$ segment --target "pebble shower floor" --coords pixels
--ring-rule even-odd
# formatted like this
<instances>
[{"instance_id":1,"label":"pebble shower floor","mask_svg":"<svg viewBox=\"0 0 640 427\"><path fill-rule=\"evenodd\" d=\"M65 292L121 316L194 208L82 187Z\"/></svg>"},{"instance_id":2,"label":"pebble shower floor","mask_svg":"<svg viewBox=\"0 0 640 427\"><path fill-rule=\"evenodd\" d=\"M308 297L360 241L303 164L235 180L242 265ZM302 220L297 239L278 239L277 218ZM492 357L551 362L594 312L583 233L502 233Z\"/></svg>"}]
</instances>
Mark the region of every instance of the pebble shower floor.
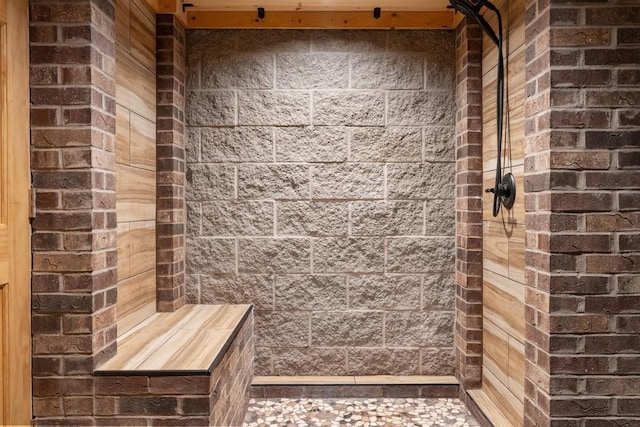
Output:
<instances>
[{"instance_id":1,"label":"pebble shower floor","mask_svg":"<svg viewBox=\"0 0 640 427\"><path fill-rule=\"evenodd\" d=\"M275 399L271 400L251 399L245 420L244 427L283 426L360 426L364 427L387 426L441 426L478 427L478 424L461 401L457 399L386 399Z\"/></svg>"}]
</instances>

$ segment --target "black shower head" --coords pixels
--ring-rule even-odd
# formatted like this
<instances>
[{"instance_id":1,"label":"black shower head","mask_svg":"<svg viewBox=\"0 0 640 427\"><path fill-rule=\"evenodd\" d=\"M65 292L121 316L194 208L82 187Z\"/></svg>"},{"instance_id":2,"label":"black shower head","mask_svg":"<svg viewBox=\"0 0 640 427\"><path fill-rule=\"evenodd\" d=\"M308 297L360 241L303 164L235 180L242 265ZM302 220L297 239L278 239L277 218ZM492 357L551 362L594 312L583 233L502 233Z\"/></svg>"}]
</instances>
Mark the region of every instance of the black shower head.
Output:
<instances>
[{"instance_id":1,"label":"black shower head","mask_svg":"<svg viewBox=\"0 0 640 427\"><path fill-rule=\"evenodd\" d=\"M449 0L450 5L448 7L456 10L464 14L468 18L480 24L483 29L497 46L499 43L499 38L484 17L480 13L481 9L485 7L491 10L498 15L498 19L501 20L499 11L490 1L484 0Z\"/></svg>"}]
</instances>

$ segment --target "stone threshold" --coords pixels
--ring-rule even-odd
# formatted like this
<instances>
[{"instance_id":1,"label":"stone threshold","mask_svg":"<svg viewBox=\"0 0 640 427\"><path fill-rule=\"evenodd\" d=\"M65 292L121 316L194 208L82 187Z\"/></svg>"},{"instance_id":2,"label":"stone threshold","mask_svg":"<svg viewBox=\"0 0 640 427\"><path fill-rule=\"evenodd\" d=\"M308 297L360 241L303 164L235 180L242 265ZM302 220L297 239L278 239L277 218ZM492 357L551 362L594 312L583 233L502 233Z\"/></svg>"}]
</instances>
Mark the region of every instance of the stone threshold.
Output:
<instances>
[{"instance_id":1,"label":"stone threshold","mask_svg":"<svg viewBox=\"0 0 640 427\"><path fill-rule=\"evenodd\" d=\"M458 380L453 376L392 376L384 375L382 376L255 376L252 382L252 386L287 385L459 385Z\"/></svg>"},{"instance_id":2,"label":"stone threshold","mask_svg":"<svg viewBox=\"0 0 640 427\"><path fill-rule=\"evenodd\" d=\"M251 389L251 396L258 399L273 398L457 398L459 394L459 384L455 377L451 376L292 376L270 377L254 377Z\"/></svg>"}]
</instances>

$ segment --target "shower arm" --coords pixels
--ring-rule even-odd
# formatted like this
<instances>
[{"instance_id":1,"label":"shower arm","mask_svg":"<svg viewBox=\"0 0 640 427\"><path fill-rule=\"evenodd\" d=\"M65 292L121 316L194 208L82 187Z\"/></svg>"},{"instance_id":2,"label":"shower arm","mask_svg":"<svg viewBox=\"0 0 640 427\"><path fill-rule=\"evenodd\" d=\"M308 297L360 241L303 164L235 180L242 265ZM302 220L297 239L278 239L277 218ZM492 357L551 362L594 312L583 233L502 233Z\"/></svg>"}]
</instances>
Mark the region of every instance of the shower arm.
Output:
<instances>
[{"instance_id":1,"label":"shower arm","mask_svg":"<svg viewBox=\"0 0 640 427\"><path fill-rule=\"evenodd\" d=\"M498 51L497 101L496 127L497 139L497 154L495 183L493 188L489 188L484 191L494 194L493 205L493 216L497 218L502 204L508 209L512 208L515 200L516 188L515 179L511 173L502 176L502 152L504 117L504 98L505 94L503 42L503 30L501 14L497 7L487 0L450 0L449 8L453 8L479 24L487 35L496 46ZM498 23L498 35L480 13L483 6L495 13Z\"/></svg>"}]
</instances>

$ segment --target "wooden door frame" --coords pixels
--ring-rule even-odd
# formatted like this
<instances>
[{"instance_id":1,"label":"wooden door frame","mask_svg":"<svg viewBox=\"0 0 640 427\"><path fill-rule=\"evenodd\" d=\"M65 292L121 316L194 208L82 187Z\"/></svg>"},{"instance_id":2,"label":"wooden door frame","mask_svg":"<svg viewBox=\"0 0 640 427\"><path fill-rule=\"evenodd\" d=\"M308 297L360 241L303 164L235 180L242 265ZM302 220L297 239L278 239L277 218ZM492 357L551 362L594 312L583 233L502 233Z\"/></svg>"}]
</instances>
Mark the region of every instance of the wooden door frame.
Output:
<instances>
[{"instance_id":1,"label":"wooden door frame","mask_svg":"<svg viewBox=\"0 0 640 427\"><path fill-rule=\"evenodd\" d=\"M2 377L4 394L2 400L4 424L30 424L32 419L31 362L31 254L29 213L30 163L29 114L29 58L28 47L29 33L28 2L21 0L2 0L0 19L8 24L4 28L4 51L0 51L4 75L8 83L6 92L2 94L5 105L3 135L6 145L6 159L7 217L9 228L9 283L4 301L4 315L2 327L3 372L8 373Z\"/></svg>"}]
</instances>

